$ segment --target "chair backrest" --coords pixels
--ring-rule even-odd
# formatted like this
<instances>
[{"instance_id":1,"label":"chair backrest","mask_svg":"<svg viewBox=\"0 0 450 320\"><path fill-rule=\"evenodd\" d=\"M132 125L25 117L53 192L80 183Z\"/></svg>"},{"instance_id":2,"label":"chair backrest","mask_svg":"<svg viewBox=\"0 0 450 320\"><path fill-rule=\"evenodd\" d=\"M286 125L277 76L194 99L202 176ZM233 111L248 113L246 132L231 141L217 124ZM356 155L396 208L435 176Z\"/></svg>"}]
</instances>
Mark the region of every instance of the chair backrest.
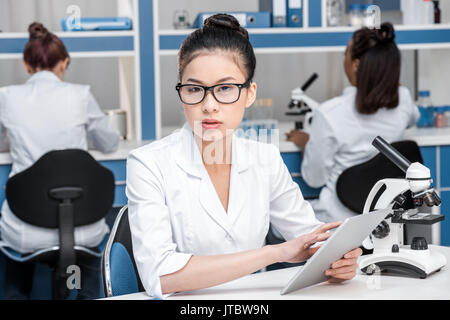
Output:
<instances>
[{"instance_id":1,"label":"chair backrest","mask_svg":"<svg viewBox=\"0 0 450 320\"><path fill-rule=\"evenodd\" d=\"M358 214L363 212L364 205L368 195L377 181L387 178L404 178L406 174L382 154L379 153L371 159L358 165L348 168L342 172L337 181L336 186L337 195L340 201L349 209ZM392 146L396 149L410 161L415 162L423 163L423 161L419 146L414 141L406 140L392 143Z\"/></svg>"},{"instance_id":2,"label":"chair backrest","mask_svg":"<svg viewBox=\"0 0 450 320\"><path fill-rule=\"evenodd\" d=\"M136 266L133 253L131 235L128 217L128 207L126 204L119 212L115 221L102 257L102 274L105 296L108 297L133 293L144 291Z\"/></svg>"},{"instance_id":3,"label":"chair backrest","mask_svg":"<svg viewBox=\"0 0 450 320\"><path fill-rule=\"evenodd\" d=\"M73 202L74 220L74 226L78 226L93 223L105 217L111 208L114 200L115 183L113 172L99 164L88 152L80 149L68 149L47 152L29 168L11 177L6 184L6 198L13 213L22 220L30 224L46 228L58 228L58 211L60 202L52 197L48 192L52 189L63 187L76 187L82 189L82 195Z\"/></svg>"}]
</instances>

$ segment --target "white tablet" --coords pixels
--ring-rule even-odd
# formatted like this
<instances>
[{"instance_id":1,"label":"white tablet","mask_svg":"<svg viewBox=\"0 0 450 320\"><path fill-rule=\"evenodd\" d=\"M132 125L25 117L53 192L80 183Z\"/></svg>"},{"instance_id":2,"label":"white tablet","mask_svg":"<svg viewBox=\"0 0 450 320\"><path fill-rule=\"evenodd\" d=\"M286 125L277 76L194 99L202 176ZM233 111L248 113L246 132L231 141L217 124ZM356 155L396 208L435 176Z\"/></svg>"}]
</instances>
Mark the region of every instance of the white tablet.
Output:
<instances>
[{"instance_id":1,"label":"white tablet","mask_svg":"<svg viewBox=\"0 0 450 320\"><path fill-rule=\"evenodd\" d=\"M360 246L364 240L375 228L392 210L389 209L378 210L346 219L332 234L323 244L319 249L295 275L285 286L279 294L285 294L328 280L329 277L324 274L325 270L329 269L332 263L342 258L344 254Z\"/></svg>"}]
</instances>

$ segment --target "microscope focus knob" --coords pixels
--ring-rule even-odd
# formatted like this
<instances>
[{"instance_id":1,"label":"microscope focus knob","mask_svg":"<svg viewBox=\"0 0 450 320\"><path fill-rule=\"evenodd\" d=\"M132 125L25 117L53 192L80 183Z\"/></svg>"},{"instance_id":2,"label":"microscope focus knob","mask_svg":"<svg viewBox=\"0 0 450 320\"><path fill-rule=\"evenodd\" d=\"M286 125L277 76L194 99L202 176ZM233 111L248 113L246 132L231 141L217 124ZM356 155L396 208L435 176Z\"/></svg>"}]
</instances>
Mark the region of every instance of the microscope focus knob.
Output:
<instances>
[{"instance_id":1,"label":"microscope focus knob","mask_svg":"<svg viewBox=\"0 0 450 320\"><path fill-rule=\"evenodd\" d=\"M427 250L428 248L427 242L425 238L423 237L414 237L411 244L411 249L414 250Z\"/></svg>"},{"instance_id":2,"label":"microscope focus knob","mask_svg":"<svg viewBox=\"0 0 450 320\"><path fill-rule=\"evenodd\" d=\"M390 228L388 223L386 221L382 221L373 231L372 233L374 237L378 239L382 239L386 237L390 232Z\"/></svg>"},{"instance_id":3,"label":"microscope focus knob","mask_svg":"<svg viewBox=\"0 0 450 320\"><path fill-rule=\"evenodd\" d=\"M399 253L399 248L398 244L393 244L391 250L392 253Z\"/></svg>"}]
</instances>

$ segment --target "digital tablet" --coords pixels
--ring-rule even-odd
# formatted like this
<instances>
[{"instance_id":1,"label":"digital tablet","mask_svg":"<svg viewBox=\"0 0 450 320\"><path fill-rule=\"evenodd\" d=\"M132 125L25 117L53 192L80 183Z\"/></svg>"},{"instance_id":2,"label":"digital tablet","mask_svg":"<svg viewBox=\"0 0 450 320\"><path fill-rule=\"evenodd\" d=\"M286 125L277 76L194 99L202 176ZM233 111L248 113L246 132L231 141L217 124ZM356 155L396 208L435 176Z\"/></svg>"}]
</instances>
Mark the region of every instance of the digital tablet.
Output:
<instances>
[{"instance_id":1,"label":"digital tablet","mask_svg":"<svg viewBox=\"0 0 450 320\"><path fill-rule=\"evenodd\" d=\"M323 244L319 249L282 289L280 294L285 294L328 280L329 277L324 274L325 270L329 269L332 263L342 258L348 252L360 246L364 240L387 215L393 211L390 209L383 209L370 212L346 219L332 234Z\"/></svg>"}]
</instances>

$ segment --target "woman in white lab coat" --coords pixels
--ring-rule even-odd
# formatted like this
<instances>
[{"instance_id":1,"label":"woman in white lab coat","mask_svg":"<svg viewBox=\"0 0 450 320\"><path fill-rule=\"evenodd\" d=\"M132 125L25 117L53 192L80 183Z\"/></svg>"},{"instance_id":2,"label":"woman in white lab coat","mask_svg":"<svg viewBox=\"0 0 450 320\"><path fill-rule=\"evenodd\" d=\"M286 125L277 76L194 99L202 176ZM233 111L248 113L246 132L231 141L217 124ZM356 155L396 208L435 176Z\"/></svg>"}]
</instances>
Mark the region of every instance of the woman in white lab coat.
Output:
<instances>
[{"instance_id":1,"label":"woman in white lab coat","mask_svg":"<svg viewBox=\"0 0 450 320\"><path fill-rule=\"evenodd\" d=\"M24 51L24 66L31 76L25 84L0 88L0 138L4 150L9 146L12 163L10 177L26 169L48 151L69 148L88 149L88 139L99 151L110 152L117 150L120 134L111 126L92 95L89 86L68 83L63 81L64 75L70 60L69 56L61 40L55 35L49 32L42 24L34 23L29 26L30 37ZM59 243L58 231L29 225L14 215L5 199L1 210L2 214L0 221L1 239L13 249L22 253L28 253ZM75 228L75 243L89 247L96 247L110 230L103 219L90 225ZM12 295L6 298L20 298L19 293L29 292L30 280L25 274L32 275L32 265L28 267L19 263L14 269L29 268L17 273L22 283L22 288L16 292L8 292Z\"/></svg>"},{"instance_id":2,"label":"woman in white lab coat","mask_svg":"<svg viewBox=\"0 0 450 320\"><path fill-rule=\"evenodd\" d=\"M127 162L127 192L129 208L129 218L134 255L140 278L147 293L152 296L161 298L175 292L186 291L213 286L247 275L276 262L297 262L306 260L318 249L312 245L329 237L327 230L337 227L340 222L323 224L317 220L309 203L304 200L298 185L292 180L276 146L240 138L232 133L240 124L245 110L255 101L256 85L252 80L256 61L247 33L233 16L218 14L207 19L203 27L190 34L183 43L179 52L179 83L176 87L188 122L177 132L131 152ZM356 260L362 250L357 247L326 271L331 283L353 278L357 267ZM288 241L279 245L263 246L270 222L274 224Z\"/></svg>"},{"instance_id":3,"label":"woman in white lab coat","mask_svg":"<svg viewBox=\"0 0 450 320\"><path fill-rule=\"evenodd\" d=\"M310 135L301 131L293 130L288 135L288 140L295 142L303 150L303 158L301 168L302 176L306 183L313 187L323 187L320 193L319 199L311 202L318 219L324 222L340 220L356 215L341 203L336 194L336 182L340 174L347 168L367 161L378 152L371 144L374 138L379 135L390 142L401 140L406 129L415 124L419 116L419 112L413 101L407 88L399 85L401 61L400 53L394 41L395 33L391 23L383 23L380 29L363 28L355 32L349 41L345 54L344 68L351 86L346 88L341 96L332 99L320 105L314 112Z\"/></svg>"}]
</instances>

